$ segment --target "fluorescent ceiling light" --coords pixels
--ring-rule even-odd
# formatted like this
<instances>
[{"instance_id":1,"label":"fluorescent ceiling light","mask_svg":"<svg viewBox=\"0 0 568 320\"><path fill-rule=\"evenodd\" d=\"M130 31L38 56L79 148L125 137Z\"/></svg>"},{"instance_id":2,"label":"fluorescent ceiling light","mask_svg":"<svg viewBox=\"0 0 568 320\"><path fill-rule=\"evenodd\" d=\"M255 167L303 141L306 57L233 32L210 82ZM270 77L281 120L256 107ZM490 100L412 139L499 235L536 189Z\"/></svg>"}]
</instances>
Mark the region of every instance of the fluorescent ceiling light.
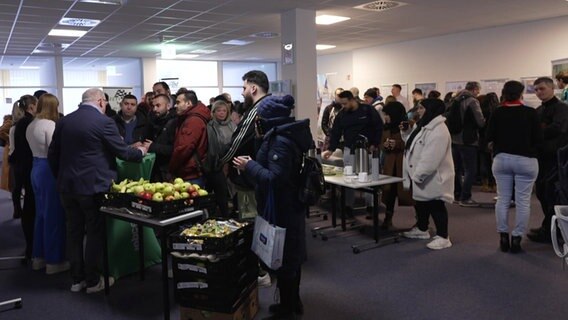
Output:
<instances>
[{"instance_id":1,"label":"fluorescent ceiling light","mask_svg":"<svg viewBox=\"0 0 568 320\"><path fill-rule=\"evenodd\" d=\"M253 43L253 41L237 40L228 40L230 41L226 41L222 43L228 45L242 46L247 45L251 43Z\"/></svg>"},{"instance_id":2,"label":"fluorescent ceiling light","mask_svg":"<svg viewBox=\"0 0 568 320\"><path fill-rule=\"evenodd\" d=\"M80 2L89 3L103 4L112 5L123 5L125 4L127 0L80 0Z\"/></svg>"},{"instance_id":3,"label":"fluorescent ceiling light","mask_svg":"<svg viewBox=\"0 0 568 320\"><path fill-rule=\"evenodd\" d=\"M194 54L178 54L180 55L176 55L176 59L192 59L197 57L200 55Z\"/></svg>"},{"instance_id":4,"label":"fluorescent ceiling light","mask_svg":"<svg viewBox=\"0 0 568 320\"><path fill-rule=\"evenodd\" d=\"M316 17L316 24L321 25L329 25L348 20L352 19L348 17L339 16L327 15L321 15Z\"/></svg>"},{"instance_id":5,"label":"fluorescent ceiling light","mask_svg":"<svg viewBox=\"0 0 568 320\"><path fill-rule=\"evenodd\" d=\"M171 43L162 43L161 46L161 58L164 59L175 59L176 57L176 48L175 44Z\"/></svg>"},{"instance_id":6,"label":"fluorescent ceiling light","mask_svg":"<svg viewBox=\"0 0 568 320\"><path fill-rule=\"evenodd\" d=\"M198 54L209 54L217 52L217 50L209 49L199 49L191 51L191 53Z\"/></svg>"},{"instance_id":7,"label":"fluorescent ceiling light","mask_svg":"<svg viewBox=\"0 0 568 320\"><path fill-rule=\"evenodd\" d=\"M73 37L81 37L87 33L87 31L83 30L60 29L52 29L49 33L48 35L51 36Z\"/></svg>"},{"instance_id":8,"label":"fluorescent ceiling light","mask_svg":"<svg viewBox=\"0 0 568 320\"><path fill-rule=\"evenodd\" d=\"M38 66L20 66L19 69L40 69L40 67Z\"/></svg>"},{"instance_id":9,"label":"fluorescent ceiling light","mask_svg":"<svg viewBox=\"0 0 568 320\"><path fill-rule=\"evenodd\" d=\"M97 26L100 22L100 20L93 19L75 18L62 18L59 22L60 25L72 26L81 27L93 27Z\"/></svg>"},{"instance_id":10,"label":"fluorescent ceiling light","mask_svg":"<svg viewBox=\"0 0 568 320\"><path fill-rule=\"evenodd\" d=\"M316 50L326 50L331 49L337 47L334 45L318 44L316 46Z\"/></svg>"}]
</instances>

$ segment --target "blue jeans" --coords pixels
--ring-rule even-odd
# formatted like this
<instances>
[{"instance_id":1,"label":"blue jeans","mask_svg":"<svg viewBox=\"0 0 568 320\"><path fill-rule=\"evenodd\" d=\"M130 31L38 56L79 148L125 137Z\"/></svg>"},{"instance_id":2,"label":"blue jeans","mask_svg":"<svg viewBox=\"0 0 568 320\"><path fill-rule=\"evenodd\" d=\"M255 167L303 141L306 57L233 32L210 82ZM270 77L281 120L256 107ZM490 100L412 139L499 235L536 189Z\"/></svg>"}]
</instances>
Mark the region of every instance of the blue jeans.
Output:
<instances>
[{"instance_id":1,"label":"blue jeans","mask_svg":"<svg viewBox=\"0 0 568 320\"><path fill-rule=\"evenodd\" d=\"M452 155L455 169L454 192L455 199L461 201L466 201L471 199L472 193L471 195L472 186L476 176L478 146L452 144ZM463 175L463 181L461 180Z\"/></svg>"},{"instance_id":2,"label":"blue jeans","mask_svg":"<svg viewBox=\"0 0 568 320\"><path fill-rule=\"evenodd\" d=\"M504 153L500 153L495 156L493 161L492 170L496 180L498 199L495 208L497 227L497 231L508 233L509 229L508 222L508 214L513 192L513 190L515 194L516 214L515 219L515 227L512 232L512 236L521 236L525 233L530 215L530 200L533 187L539 171L537 159Z\"/></svg>"}]
</instances>

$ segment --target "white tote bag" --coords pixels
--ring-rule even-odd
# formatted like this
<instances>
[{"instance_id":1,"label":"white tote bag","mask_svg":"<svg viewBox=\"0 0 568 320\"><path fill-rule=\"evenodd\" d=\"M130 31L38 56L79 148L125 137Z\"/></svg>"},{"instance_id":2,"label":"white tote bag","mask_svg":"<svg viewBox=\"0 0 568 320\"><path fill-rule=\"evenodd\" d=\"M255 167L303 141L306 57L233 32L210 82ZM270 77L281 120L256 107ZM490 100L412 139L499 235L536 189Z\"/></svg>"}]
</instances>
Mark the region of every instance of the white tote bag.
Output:
<instances>
[{"instance_id":1,"label":"white tote bag","mask_svg":"<svg viewBox=\"0 0 568 320\"><path fill-rule=\"evenodd\" d=\"M256 216L252 245L251 249L259 258L266 265L273 270L278 270L282 265L284 244L286 232L286 229L274 225L275 222L274 203L272 192L269 188L269 194L265 209L267 220L260 216Z\"/></svg>"}]
</instances>

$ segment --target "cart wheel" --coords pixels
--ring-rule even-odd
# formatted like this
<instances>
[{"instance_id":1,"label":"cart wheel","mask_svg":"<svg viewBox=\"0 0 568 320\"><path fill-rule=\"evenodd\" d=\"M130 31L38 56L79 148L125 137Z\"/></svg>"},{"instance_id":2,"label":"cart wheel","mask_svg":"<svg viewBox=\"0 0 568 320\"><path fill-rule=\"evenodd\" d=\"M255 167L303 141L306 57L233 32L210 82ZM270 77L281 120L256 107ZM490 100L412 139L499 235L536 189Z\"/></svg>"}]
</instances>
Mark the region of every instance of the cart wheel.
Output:
<instances>
[{"instance_id":1,"label":"cart wheel","mask_svg":"<svg viewBox=\"0 0 568 320\"><path fill-rule=\"evenodd\" d=\"M323 220L328 220L328 218L327 214L325 215L323 215Z\"/></svg>"},{"instance_id":2,"label":"cart wheel","mask_svg":"<svg viewBox=\"0 0 568 320\"><path fill-rule=\"evenodd\" d=\"M322 235L321 239L324 241L327 241L328 239L329 238L325 235Z\"/></svg>"},{"instance_id":3,"label":"cart wheel","mask_svg":"<svg viewBox=\"0 0 568 320\"><path fill-rule=\"evenodd\" d=\"M20 300L20 301L15 302L14 307L16 309L21 309L23 305L23 301Z\"/></svg>"},{"instance_id":4,"label":"cart wheel","mask_svg":"<svg viewBox=\"0 0 568 320\"><path fill-rule=\"evenodd\" d=\"M359 254L361 252L359 248L355 247L354 249L353 247L353 253L355 254Z\"/></svg>"},{"instance_id":5,"label":"cart wheel","mask_svg":"<svg viewBox=\"0 0 568 320\"><path fill-rule=\"evenodd\" d=\"M317 233L316 232L312 232L312 236L313 238L317 238Z\"/></svg>"}]
</instances>

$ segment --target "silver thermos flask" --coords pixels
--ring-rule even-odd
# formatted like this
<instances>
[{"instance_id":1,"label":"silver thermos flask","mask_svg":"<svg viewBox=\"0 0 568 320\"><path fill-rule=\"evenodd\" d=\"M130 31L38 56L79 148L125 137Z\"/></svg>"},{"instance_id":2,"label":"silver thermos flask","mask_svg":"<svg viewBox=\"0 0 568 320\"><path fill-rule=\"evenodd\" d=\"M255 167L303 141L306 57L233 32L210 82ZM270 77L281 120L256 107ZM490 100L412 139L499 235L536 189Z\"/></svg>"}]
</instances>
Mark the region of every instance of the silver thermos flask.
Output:
<instances>
[{"instance_id":1,"label":"silver thermos flask","mask_svg":"<svg viewBox=\"0 0 568 320\"><path fill-rule=\"evenodd\" d=\"M367 138L360 134L354 145L355 153L354 173L358 174L359 173L364 172L369 173L369 160L367 144Z\"/></svg>"}]
</instances>

